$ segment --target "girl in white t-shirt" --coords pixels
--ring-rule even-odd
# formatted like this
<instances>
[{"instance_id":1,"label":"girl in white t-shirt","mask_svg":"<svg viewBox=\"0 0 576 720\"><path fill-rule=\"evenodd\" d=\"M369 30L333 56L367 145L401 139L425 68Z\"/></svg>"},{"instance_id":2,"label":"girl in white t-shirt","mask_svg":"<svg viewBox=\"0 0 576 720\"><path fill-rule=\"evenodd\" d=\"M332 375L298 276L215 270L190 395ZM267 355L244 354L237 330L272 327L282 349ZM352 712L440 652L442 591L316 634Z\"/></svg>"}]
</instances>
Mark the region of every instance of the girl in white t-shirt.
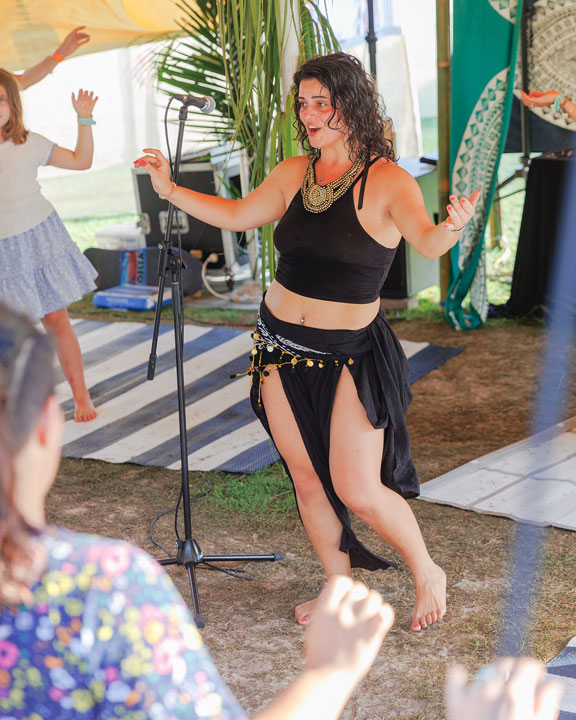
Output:
<instances>
[{"instance_id":1,"label":"girl in white t-shirt","mask_svg":"<svg viewBox=\"0 0 576 720\"><path fill-rule=\"evenodd\" d=\"M42 323L54 338L62 370L71 387L75 405L75 421L93 420L97 415L85 383L81 350L68 316L67 306L95 288L94 280L98 273L71 239L53 206L42 194L37 179L37 167L44 165L76 170L89 169L93 158L92 112L98 98L91 92L80 90L76 96L72 95L72 103L78 117L78 139L74 150L62 148L42 136L24 129L19 87L15 76L0 68L0 301Z\"/></svg>"}]
</instances>

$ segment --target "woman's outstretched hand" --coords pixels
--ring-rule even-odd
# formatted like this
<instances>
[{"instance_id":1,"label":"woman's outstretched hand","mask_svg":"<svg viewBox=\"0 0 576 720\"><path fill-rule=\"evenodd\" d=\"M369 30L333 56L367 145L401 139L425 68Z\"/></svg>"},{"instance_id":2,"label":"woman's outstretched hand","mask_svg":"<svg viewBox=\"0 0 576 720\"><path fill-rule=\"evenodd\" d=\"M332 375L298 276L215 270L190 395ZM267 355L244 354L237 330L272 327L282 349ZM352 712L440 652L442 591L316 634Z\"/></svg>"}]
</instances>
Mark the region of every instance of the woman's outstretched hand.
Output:
<instances>
[{"instance_id":1,"label":"woman's outstretched hand","mask_svg":"<svg viewBox=\"0 0 576 720\"><path fill-rule=\"evenodd\" d=\"M448 217L444 223L444 228L454 231L460 231L469 221L474 215L477 202L480 196L480 190L475 190L469 198L463 197L459 199L455 195L450 195L451 204L447 205Z\"/></svg>"},{"instance_id":2,"label":"woman's outstretched hand","mask_svg":"<svg viewBox=\"0 0 576 720\"><path fill-rule=\"evenodd\" d=\"M92 116L93 109L98 99L98 96L94 96L94 92L80 89L76 97L73 92L71 96L73 106L79 118L88 118Z\"/></svg>"},{"instance_id":3,"label":"woman's outstretched hand","mask_svg":"<svg viewBox=\"0 0 576 720\"><path fill-rule=\"evenodd\" d=\"M160 195L167 195L172 187L172 182L170 176L170 166L168 160L159 150L151 148L145 148L144 152L148 154L141 157L134 161L134 167L143 167L150 176L154 190Z\"/></svg>"},{"instance_id":4,"label":"woman's outstretched hand","mask_svg":"<svg viewBox=\"0 0 576 720\"><path fill-rule=\"evenodd\" d=\"M558 715L559 702L563 691L562 683L548 677L545 668L539 663L529 658L504 658L481 668L469 683L468 676L463 666L455 666L449 669L447 677L445 697L448 720L554 720Z\"/></svg>"},{"instance_id":5,"label":"woman's outstretched hand","mask_svg":"<svg viewBox=\"0 0 576 720\"><path fill-rule=\"evenodd\" d=\"M385 603L379 593L368 589L365 585L344 576L336 576L329 580L318 598L313 618L307 629L305 643L305 669L331 672L344 675L351 684L351 689L356 685L369 669L375 659L384 637L394 622L394 612L391 606Z\"/></svg>"},{"instance_id":6,"label":"woman's outstretched hand","mask_svg":"<svg viewBox=\"0 0 576 720\"><path fill-rule=\"evenodd\" d=\"M554 103L559 93L558 91L551 91L545 92L531 91L528 93L521 91L522 100L525 105L529 107L542 107L550 105Z\"/></svg>"}]
</instances>

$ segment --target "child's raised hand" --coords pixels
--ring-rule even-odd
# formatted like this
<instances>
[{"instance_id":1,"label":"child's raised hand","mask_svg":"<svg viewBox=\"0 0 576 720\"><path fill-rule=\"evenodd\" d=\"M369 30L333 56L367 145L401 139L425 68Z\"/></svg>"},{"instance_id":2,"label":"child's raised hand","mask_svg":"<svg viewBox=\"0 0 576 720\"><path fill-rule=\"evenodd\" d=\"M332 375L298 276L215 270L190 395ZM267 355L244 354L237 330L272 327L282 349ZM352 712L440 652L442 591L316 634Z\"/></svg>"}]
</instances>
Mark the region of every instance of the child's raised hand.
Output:
<instances>
[{"instance_id":1,"label":"child's raised hand","mask_svg":"<svg viewBox=\"0 0 576 720\"><path fill-rule=\"evenodd\" d=\"M98 99L93 92L80 89L76 98L73 92L71 96L73 106L78 116L82 118L88 118L92 116L93 109Z\"/></svg>"}]
</instances>

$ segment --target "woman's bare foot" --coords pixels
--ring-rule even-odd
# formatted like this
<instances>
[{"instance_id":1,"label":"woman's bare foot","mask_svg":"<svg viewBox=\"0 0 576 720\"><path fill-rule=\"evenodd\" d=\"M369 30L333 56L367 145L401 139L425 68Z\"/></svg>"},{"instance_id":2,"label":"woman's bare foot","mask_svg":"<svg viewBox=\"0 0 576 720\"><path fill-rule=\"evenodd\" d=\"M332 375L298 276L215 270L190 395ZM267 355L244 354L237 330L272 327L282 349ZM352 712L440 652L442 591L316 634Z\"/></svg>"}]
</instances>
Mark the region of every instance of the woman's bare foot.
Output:
<instances>
[{"instance_id":1,"label":"woman's bare foot","mask_svg":"<svg viewBox=\"0 0 576 720\"><path fill-rule=\"evenodd\" d=\"M317 598L309 601L302 603L296 606L295 610L295 614L296 622L301 625L308 625L313 617L314 611L317 602Z\"/></svg>"},{"instance_id":2,"label":"woman's bare foot","mask_svg":"<svg viewBox=\"0 0 576 720\"><path fill-rule=\"evenodd\" d=\"M75 401L75 413L74 418L76 422L85 422L90 421L96 418L97 412L92 402L89 394L81 399Z\"/></svg>"},{"instance_id":3,"label":"woman's bare foot","mask_svg":"<svg viewBox=\"0 0 576 720\"><path fill-rule=\"evenodd\" d=\"M433 564L431 568L417 577L415 577L416 585L416 600L414 613L412 619L411 629L415 631L419 631L437 621L441 621L446 611L446 576L443 570L438 566Z\"/></svg>"}]
</instances>

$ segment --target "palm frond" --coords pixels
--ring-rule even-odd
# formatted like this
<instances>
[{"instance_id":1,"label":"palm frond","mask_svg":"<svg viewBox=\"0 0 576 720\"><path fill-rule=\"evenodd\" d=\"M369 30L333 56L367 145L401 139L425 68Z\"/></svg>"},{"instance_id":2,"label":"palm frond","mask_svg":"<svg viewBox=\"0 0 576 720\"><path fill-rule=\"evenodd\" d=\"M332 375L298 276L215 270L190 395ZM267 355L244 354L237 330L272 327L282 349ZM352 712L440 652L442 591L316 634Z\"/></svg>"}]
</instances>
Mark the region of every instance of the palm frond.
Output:
<instances>
[{"instance_id":1,"label":"palm frond","mask_svg":"<svg viewBox=\"0 0 576 720\"><path fill-rule=\"evenodd\" d=\"M251 169L250 186L256 187L277 163L300 152L294 136L292 113L292 98L282 98L281 74L285 56L285 37L291 24L296 28L299 44L299 61L337 49L339 45L325 16L315 0L227 0L198 0L193 4L180 0L176 5L182 14L179 23L183 33L156 57L157 73L160 88L169 93L178 92L211 95L216 103L216 110L209 120L194 113L190 115L189 126L195 133L204 132L206 140L226 141L240 144L246 151ZM272 239L272 225L262 229L262 281L265 288L267 275L274 277L276 260Z\"/></svg>"}]
</instances>

